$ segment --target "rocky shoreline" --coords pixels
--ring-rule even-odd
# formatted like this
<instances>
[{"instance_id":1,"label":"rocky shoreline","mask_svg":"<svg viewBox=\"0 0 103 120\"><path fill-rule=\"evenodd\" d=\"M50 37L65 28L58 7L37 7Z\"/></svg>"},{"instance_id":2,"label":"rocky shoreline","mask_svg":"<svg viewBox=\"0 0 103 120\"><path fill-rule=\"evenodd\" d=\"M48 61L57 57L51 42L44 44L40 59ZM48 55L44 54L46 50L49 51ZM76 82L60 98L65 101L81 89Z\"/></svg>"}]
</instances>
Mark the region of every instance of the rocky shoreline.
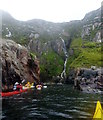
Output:
<instances>
[{"instance_id":1,"label":"rocky shoreline","mask_svg":"<svg viewBox=\"0 0 103 120\"><path fill-rule=\"evenodd\" d=\"M95 68L91 67L91 69L84 68L78 69L77 68L76 75L74 81L74 88L75 88L84 92L89 93L103 93L102 90L103 92L103 68Z\"/></svg>"}]
</instances>

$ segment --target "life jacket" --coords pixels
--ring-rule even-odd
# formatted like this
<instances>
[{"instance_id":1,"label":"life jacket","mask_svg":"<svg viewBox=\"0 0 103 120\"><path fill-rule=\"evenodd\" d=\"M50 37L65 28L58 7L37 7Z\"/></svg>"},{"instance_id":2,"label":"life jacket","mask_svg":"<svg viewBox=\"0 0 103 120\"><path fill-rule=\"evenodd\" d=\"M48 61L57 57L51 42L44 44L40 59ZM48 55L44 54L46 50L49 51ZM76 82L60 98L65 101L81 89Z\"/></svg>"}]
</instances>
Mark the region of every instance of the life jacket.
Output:
<instances>
[{"instance_id":1,"label":"life jacket","mask_svg":"<svg viewBox=\"0 0 103 120\"><path fill-rule=\"evenodd\" d=\"M17 88L22 89L22 86L21 85L16 85L18 86L15 88L19 89Z\"/></svg>"}]
</instances>

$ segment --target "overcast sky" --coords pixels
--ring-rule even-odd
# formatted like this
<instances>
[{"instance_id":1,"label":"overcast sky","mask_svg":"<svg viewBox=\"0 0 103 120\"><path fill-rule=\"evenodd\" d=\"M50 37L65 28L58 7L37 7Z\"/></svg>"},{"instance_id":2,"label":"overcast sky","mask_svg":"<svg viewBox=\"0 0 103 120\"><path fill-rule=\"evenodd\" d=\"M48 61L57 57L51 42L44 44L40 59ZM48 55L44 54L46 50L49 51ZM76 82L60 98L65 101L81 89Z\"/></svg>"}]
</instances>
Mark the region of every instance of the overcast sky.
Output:
<instances>
[{"instance_id":1,"label":"overcast sky","mask_svg":"<svg viewBox=\"0 0 103 120\"><path fill-rule=\"evenodd\" d=\"M19 20L24 20L37 19L43 19L48 21L57 22L64 22L72 20L78 20L82 19L85 15L87 13L93 10L94 10L98 9L101 5L102 0L0 0L0 9L2 9L9 12L13 17Z\"/></svg>"}]
</instances>

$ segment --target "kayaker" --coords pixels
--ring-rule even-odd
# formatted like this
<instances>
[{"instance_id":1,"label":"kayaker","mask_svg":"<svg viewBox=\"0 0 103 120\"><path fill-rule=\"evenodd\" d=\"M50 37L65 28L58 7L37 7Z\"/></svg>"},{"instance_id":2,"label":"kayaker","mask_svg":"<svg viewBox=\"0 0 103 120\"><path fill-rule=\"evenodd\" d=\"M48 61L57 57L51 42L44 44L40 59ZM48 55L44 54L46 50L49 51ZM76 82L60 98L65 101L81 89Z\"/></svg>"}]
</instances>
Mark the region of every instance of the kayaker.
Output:
<instances>
[{"instance_id":1,"label":"kayaker","mask_svg":"<svg viewBox=\"0 0 103 120\"><path fill-rule=\"evenodd\" d=\"M23 85L19 84L18 83L16 91L17 90L22 90L22 86Z\"/></svg>"},{"instance_id":2,"label":"kayaker","mask_svg":"<svg viewBox=\"0 0 103 120\"><path fill-rule=\"evenodd\" d=\"M30 82L29 82L24 86L30 88L31 84L30 86Z\"/></svg>"},{"instance_id":3,"label":"kayaker","mask_svg":"<svg viewBox=\"0 0 103 120\"><path fill-rule=\"evenodd\" d=\"M17 82L14 84L14 86L13 90L22 90L22 85Z\"/></svg>"},{"instance_id":4,"label":"kayaker","mask_svg":"<svg viewBox=\"0 0 103 120\"><path fill-rule=\"evenodd\" d=\"M37 85L36 86L37 89L41 89L42 87L43 86L39 84Z\"/></svg>"},{"instance_id":5,"label":"kayaker","mask_svg":"<svg viewBox=\"0 0 103 120\"><path fill-rule=\"evenodd\" d=\"M16 90L17 89L17 85L20 83L16 82L14 85L13 90Z\"/></svg>"}]
</instances>

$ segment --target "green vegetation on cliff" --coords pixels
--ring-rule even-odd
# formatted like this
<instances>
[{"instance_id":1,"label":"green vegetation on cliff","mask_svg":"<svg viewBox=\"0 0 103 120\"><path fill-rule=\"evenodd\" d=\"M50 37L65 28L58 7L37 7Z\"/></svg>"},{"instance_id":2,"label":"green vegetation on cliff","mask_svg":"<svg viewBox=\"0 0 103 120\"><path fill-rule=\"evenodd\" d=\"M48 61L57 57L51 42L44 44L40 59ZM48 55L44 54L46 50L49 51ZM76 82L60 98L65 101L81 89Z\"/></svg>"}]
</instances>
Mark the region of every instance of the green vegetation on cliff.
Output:
<instances>
[{"instance_id":1,"label":"green vegetation on cliff","mask_svg":"<svg viewBox=\"0 0 103 120\"><path fill-rule=\"evenodd\" d=\"M78 68L84 67L88 68L92 66L102 67L100 66L102 66L101 62L102 64L103 60L101 56L102 53L101 48L101 43L87 41L85 40L80 39L82 38L78 38L74 39L71 43L71 44L69 52L70 54L68 59L67 68L68 71L68 68L76 68L80 67ZM70 51L72 51L72 55L71 53Z\"/></svg>"},{"instance_id":2,"label":"green vegetation on cliff","mask_svg":"<svg viewBox=\"0 0 103 120\"><path fill-rule=\"evenodd\" d=\"M46 78L50 79L54 76L60 75L63 69L63 66L64 62L62 58L57 54L54 52L52 51L48 53L43 53L43 56L42 54L41 59L42 63L40 64L41 74L42 79L48 77Z\"/></svg>"}]
</instances>

